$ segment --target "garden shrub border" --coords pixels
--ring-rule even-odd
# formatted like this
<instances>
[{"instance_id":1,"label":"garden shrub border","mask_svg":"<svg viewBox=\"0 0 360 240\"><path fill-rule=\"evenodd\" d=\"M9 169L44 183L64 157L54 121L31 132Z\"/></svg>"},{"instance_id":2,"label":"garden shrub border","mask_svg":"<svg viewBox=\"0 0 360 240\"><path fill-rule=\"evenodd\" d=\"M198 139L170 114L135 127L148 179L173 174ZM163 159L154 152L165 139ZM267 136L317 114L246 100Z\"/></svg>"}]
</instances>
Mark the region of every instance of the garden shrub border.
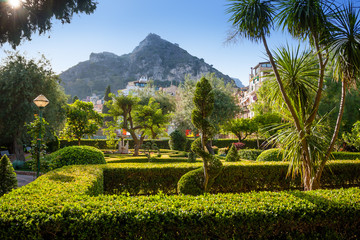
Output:
<instances>
[{"instance_id":1,"label":"garden shrub border","mask_svg":"<svg viewBox=\"0 0 360 240\"><path fill-rule=\"evenodd\" d=\"M66 167L47 173L35 181L0 198L0 239L9 239L137 239L256 239L301 238L354 239L360 235L360 189L356 188L329 190L321 190L306 192L295 191L273 192L258 192L235 194L204 195L195 197L191 196L169 196L162 194L147 197L143 196L131 197L108 195L100 195L102 191L103 171L107 167L94 166L74 166Z\"/></svg>"}]
</instances>

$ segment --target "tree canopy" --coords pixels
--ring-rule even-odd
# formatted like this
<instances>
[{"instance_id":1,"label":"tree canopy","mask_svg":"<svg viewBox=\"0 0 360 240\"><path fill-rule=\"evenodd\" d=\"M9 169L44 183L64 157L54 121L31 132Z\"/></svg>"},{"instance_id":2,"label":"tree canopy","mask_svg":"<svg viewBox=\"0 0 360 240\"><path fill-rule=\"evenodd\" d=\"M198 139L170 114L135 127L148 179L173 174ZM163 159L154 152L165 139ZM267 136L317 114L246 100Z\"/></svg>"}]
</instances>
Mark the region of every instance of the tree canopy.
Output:
<instances>
[{"instance_id":1,"label":"tree canopy","mask_svg":"<svg viewBox=\"0 0 360 240\"><path fill-rule=\"evenodd\" d=\"M10 147L15 154L18 160L24 159L23 146L23 138L27 131L25 124L32 121L39 110L33 102L38 95L43 94L49 99L49 105L43 110L44 116L48 121L51 132L57 131L61 129L65 116L65 111L62 107L66 105L67 99L62 87L59 84L59 78L52 70L49 62L43 56L40 60L28 59L16 53L10 55L4 60L3 64L0 68L0 104L1 108L0 115L0 144Z\"/></svg>"},{"instance_id":2,"label":"tree canopy","mask_svg":"<svg viewBox=\"0 0 360 240\"><path fill-rule=\"evenodd\" d=\"M234 87L231 83L225 84L222 79L217 78L214 74L209 74L204 77L209 81L209 82L213 89L212 91L214 95L214 112L213 110L210 117L210 121L215 127L215 131L218 132L221 128L218 126L225 124L229 120L233 119L240 110L239 106L236 104L236 100L233 94ZM194 104L193 99L196 86L196 81L186 77L184 83L179 87L177 99L176 104L176 110L173 119L177 128L183 131L187 129L195 130L195 128L191 121L191 114L194 108Z\"/></svg>"},{"instance_id":3,"label":"tree canopy","mask_svg":"<svg viewBox=\"0 0 360 240\"><path fill-rule=\"evenodd\" d=\"M97 113L94 109L93 103L89 102L84 102L77 99L73 104L69 104L66 109L66 123L65 127L63 131L63 136L69 140L74 139L78 139L78 145L80 145L81 138L85 135L91 136L95 134L103 122L103 118L101 114Z\"/></svg>"},{"instance_id":4,"label":"tree canopy","mask_svg":"<svg viewBox=\"0 0 360 240\"><path fill-rule=\"evenodd\" d=\"M59 20L63 23L70 23L74 14L84 13L89 14L93 13L96 8L97 2L93 0L63 0L59 1L49 0L36 1L30 0L22 0L18 7L11 6L8 1L0 1L0 20L1 24L0 33L0 44L9 43L14 48L20 44L22 39L31 40L31 36L35 33L43 34L50 31L52 27L52 21L55 19Z\"/></svg>"}]
</instances>

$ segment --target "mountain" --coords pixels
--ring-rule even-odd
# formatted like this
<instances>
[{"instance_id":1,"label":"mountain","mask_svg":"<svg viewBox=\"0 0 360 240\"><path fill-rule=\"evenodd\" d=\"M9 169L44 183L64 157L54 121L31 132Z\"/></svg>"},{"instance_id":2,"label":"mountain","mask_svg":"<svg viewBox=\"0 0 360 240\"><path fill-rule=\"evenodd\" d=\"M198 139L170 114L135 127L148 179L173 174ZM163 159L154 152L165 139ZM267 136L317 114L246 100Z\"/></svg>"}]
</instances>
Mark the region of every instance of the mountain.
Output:
<instances>
[{"instance_id":1,"label":"mountain","mask_svg":"<svg viewBox=\"0 0 360 240\"><path fill-rule=\"evenodd\" d=\"M240 79L236 78L232 78L234 81L236 86L239 88L245 87L241 81Z\"/></svg>"},{"instance_id":2,"label":"mountain","mask_svg":"<svg viewBox=\"0 0 360 240\"><path fill-rule=\"evenodd\" d=\"M107 86L110 85L113 92L125 88L128 82L137 80L142 76L147 76L148 79L152 79L157 83L161 83L180 82L184 80L185 75L190 75L191 78L199 78L204 74L209 73L214 73L218 78L223 78L225 82L234 82L230 77L221 73L203 60L191 55L177 44L170 43L159 36L155 34L150 34L130 53L119 56L109 52L95 53L91 53L88 61L81 62L65 71L59 74L66 93L73 96L77 95L80 99L90 95L93 93L103 95Z\"/></svg>"}]
</instances>

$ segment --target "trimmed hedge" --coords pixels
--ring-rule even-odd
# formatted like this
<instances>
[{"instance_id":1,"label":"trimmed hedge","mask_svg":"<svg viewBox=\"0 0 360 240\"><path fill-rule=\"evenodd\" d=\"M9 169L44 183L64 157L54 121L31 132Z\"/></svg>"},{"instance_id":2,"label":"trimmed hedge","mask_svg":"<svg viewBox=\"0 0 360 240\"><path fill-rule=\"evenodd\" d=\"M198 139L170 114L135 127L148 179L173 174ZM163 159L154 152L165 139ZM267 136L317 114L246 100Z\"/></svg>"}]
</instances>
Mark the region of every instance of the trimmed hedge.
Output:
<instances>
[{"instance_id":1,"label":"trimmed hedge","mask_svg":"<svg viewBox=\"0 0 360 240\"><path fill-rule=\"evenodd\" d=\"M332 152L332 157L333 155L334 159L339 160L353 160L360 159L360 153L358 152Z\"/></svg>"},{"instance_id":2,"label":"trimmed hedge","mask_svg":"<svg viewBox=\"0 0 360 240\"><path fill-rule=\"evenodd\" d=\"M165 193L175 193L177 183L184 174L190 171L202 167L202 162L190 163L171 163L150 163L146 164L142 163L126 164L111 164L105 171L104 182L105 192L119 194L130 193L130 195L145 194L155 194L161 191ZM229 163L225 162L221 173L216 179L210 190L211 193L236 193L256 191L277 191L295 189L302 189L302 184L299 176L295 179L287 178L288 163L280 162L263 162L259 163L239 162ZM332 161L327 164L322 175L321 183L323 188L331 188L360 186L360 161Z\"/></svg>"},{"instance_id":3,"label":"trimmed hedge","mask_svg":"<svg viewBox=\"0 0 360 240\"><path fill-rule=\"evenodd\" d=\"M97 146L101 149L106 149L108 148L106 142L108 140L102 139L82 139L81 141L81 145L92 146L94 147ZM232 142L233 143L238 142L238 139L216 139L212 141L212 145L217 147L220 148L231 147ZM144 140L144 144L148 141L154 141L160 149L170 149L169 143L169 139L162 139L160 140ZM245 145L246 150L247 149L257 149L257 140L255 139L250 139L246 140L242 140L242 141ZM62 148L64 147L78 145L78 142L74 140L75 141L60 140L60 147ZM132 139L128 139L124 141L129 141L129 148L133 148L134 147L134 143ZM190 146L193 141L193 139L187 139L190 142L186 143ZM260 138L259 142L260 146L264 141L265 140L261 139Z\"/></svg>"},{"instance_id":4,"label":"trimmed hedge","mask_svg":"<svg viewBox=\"0 0 360 240\"><path fill-rule=\"evenodd\" d=\"M106 164L103 152L94 147L86 146L69 146L71 147L66 147L59 150L47 156L46 159L49 163L50 169L54 169L69 165L73 165L96 164Z\"/></svg>"},{"instance_id":5,"label":"trimmed hedge","mask_svg":"<svg viewBox=\"0 0 360 240\"><path fill-rule=\"evenodd\" d=\"M231 147L232 144L237 142L240 140L236 139L216 139L212 141L212 143L213 145L219 147L217 148ZM247 139L240 141L245 144L245 148L248 149L257 149L257 140L255 139ZM259 139L259 145L261 145L265 140L263 139Z\"/></svg>"},{"instance_id":6,"label":"trimmed hedge","mask_svg":"<svg viewBox=\"0 0 360 240\"><path fill-rule=\"evenodd\" d=\"M0 239L357 239L360 235L360 189L356 188L332 190L322 190L306 192L295 191L283 192L257 192L238 194L224 194L196 196L169 196L163 195L131 197L108 195L99 195L102 191L102 176L104 167L94 166L72 166L56 170L42 176L35 181L0 198Z\"/></svg>"},{"instance_id":7,"label":"trimmed hedge","mask_svg":"<svg viewBox=\"0 0 360 240\"><path fill-rule=\"evenodd\" d=\"M256 161L260 162L263 161L283 161L283 151L284 150L275 148L276 149L269 149L264 151L257 157Z\"/></svg>"},{"instance_id":8,"label":"trimmed hedge","mask_svg":"<svg viewBox=\"0 0 360 240\"><path fill-rule=\"evenodd\" d=\"M196 169L202 166L202 163L171 163L167 162L167 164L162 164L150 163L146 164L142 163L126 164L120 166L117 164L112 164L104 169L104 189L107 194L128 194L132 195L147 194L155 194L161 191L167 194L176 194L177 184L180 178L189 171Z\"/></svg>"},{"instance_id":9,"label":"trimmed hedge","mask_svg":"<svg viewBox=\"0 0 360 240\"><path fill-rule=\"evenodd\" d=\"M243 150L239 150L238 153L240 159L251 160L256 161L257 157L263 152L263 150L255 149L241 149Z\"/></svg>"},{"instance_id":10,"label":"trimmed hedge","mask_svg":"<svg viewBox=\"0 0 360 240\"><path fill-rule=\"evenodd\" d=\"M100 149L108 149L108 147L106 141L108 140L104 139L81 139L81 145L84 146L84 145L87 146L97 147ZM151 142L151 141L155 142L158 148L163 149L170 149L168 141L168 139L162 140L154 140L148 139L150 140L144 140L143 144L146 144L147 141ZM74 140L75 141L60 140L60 147L63 148L69 146L77 146L78 144L78 142ZM134 142L132 139L129 139L125 140L125 145L127 140L128 142L129 140L129 148L134 148Z\"/></svg>"}]
</instances>

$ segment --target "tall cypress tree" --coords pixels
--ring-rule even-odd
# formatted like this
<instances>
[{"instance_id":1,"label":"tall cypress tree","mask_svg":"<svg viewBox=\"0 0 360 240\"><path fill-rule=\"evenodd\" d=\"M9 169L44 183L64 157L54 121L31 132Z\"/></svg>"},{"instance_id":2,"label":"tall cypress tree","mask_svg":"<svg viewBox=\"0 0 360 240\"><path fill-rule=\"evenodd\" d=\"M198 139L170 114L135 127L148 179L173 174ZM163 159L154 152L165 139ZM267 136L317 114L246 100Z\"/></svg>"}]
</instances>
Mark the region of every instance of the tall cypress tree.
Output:
<instances>
[{"instance_id":1,"label":"tall cypress tree","mask_svg":"<svg viewBox=\"0 0 360 240\"><path fill-rule=\"evenodd\" d=\"M112 99L111 98L109 95L111 93L111 89L109 84L106 89L104 99L104 103L102 111L103 114L107 114L109 113L109 109L107 105L105 104ZM108 122L113 120L113 117L111 116L104 116L104 122Z\"/></svg>"}]
</instances>

